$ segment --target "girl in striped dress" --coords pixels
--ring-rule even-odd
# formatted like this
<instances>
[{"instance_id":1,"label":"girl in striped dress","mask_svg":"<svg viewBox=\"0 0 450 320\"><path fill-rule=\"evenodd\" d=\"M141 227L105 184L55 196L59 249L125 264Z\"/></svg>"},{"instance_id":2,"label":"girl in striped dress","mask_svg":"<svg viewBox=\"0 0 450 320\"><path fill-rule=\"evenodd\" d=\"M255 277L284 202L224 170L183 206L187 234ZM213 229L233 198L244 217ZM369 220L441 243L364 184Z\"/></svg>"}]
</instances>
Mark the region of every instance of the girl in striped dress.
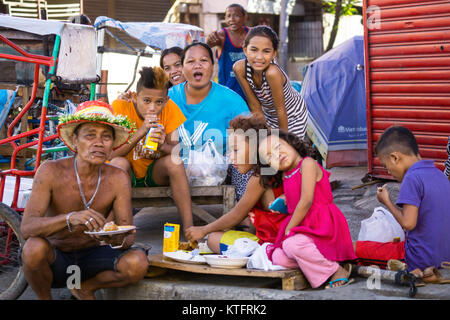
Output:
<instances>
[{"instance_id":1,"label":"girl in striped dress","mask_svg":"<svg viewBox=\"0 0 450 320\"><path fill-rule=\"evenodd\" d=\"M246 36L243 49L246 59L237 61L233 66L233 70L240 85L245 93L250 110L255 113L263 113L269 127L288 131L294 134L301 139L305 138L307 118L307 110L306 105L299 92L293 88L287 75L276 63L274 59L277 53L279 40L274 30L267 26L256 26L250 30Z\"/></svg>"}]
</instances>

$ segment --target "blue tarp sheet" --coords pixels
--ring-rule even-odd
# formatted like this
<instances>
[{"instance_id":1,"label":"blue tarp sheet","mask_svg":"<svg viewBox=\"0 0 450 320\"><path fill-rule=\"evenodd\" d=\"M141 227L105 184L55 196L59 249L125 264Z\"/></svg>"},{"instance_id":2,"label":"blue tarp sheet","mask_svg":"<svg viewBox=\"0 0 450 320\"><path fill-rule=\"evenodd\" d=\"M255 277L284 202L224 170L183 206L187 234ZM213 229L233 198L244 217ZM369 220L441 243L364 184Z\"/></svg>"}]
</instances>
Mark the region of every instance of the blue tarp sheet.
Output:
<instances>
[{"instance_id":1,"label":"blue tarp sheet","mask_svg":"<svg viewBox=\"0 0 450 320\"><path fill-rule=\"evenodd\" d=\"M309 111L308 130L308 135L316 145L323 156L329 151L359 149L367 149L367 141L366 107L365 94L364 67L364 43L363 36L355 36L331 50L308 65L301 92Z\"/></svg>"},{"instance_id":2,"label":"blue tarp sheet","mask_svg":"<svg viewBox=\"0 0 450 320\"><path fill-rule=\"evenodd\" d=\"M193 41L198 41L205 42L204 30L198 27L186 24L176 23L148 22L121 22L105 16L100 16L95 19L94 27L97 29L102 26L112 27L123 30L131 36L139 40L143 43L153 48L163 50L174 46L178 46L182 48Z\"/></svg>"}]
</instances>

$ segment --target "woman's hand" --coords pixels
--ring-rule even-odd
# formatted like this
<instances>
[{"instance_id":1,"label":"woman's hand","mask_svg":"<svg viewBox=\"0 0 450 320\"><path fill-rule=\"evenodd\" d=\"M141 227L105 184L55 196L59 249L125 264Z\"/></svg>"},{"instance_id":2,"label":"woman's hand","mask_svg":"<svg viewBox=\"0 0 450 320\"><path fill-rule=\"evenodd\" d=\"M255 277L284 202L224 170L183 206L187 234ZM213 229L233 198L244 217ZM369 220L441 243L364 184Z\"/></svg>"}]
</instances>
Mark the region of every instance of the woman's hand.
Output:
<instances>
[{"instance_id":1,"label":"woman's hand","mask_svg":"<svg viewBox=\"0 0 450 320\"><path fill-rule=\"evenodd\" d=\"M288 236L291 231L291 227L287 226L285 230L285 236Z\"/></svg>"},{"instance_id":2,"label":"woman's hand","mask_svg":"<svg viewBox=\"0 0 450 320\"><path fill-rule=\"evenodd\" d=\"M117 99L124 100L128 102L130 102L132 98L132 94L131 90L129 90L126 92L120 93Z\"/></svg>"},{"instance_id":3,"label":"woman's hand","mask_svg":"<svg viewBox=\"0 0 450 320\"><path fill-rule=\"evenodd\" d=\"M199 240L205 237L206 236L206 232L205 232L203 227L202 226L198 226L198 227L193 226L188 228L187 228L185 232L185 236L189 239L187 240L191 241L191 242Z\"/></svg>"}]
</instances>

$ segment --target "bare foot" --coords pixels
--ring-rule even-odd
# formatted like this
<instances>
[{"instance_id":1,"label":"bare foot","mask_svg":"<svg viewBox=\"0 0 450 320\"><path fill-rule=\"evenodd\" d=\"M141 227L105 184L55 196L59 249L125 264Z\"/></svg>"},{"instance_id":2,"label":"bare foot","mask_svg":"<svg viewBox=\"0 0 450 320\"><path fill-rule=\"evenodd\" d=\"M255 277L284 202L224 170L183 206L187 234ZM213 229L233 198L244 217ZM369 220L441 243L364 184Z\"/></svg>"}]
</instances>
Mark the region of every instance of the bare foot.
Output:
<instances>
[{"instance_id":1,"label":"bare foot","mask_svg":"<svg viewBox=\"0 0 450 320\"><path fill-rule=\"evenodd\" d=\"M95 300L95 298L94 293L86 290L80 289L70 289L71 294L78 300Z\"/></svg>"},{"instance_id":2,"label":"bare foot","mask_svg":"<svg viewBox=\"0 0 450 320\"><path fill-rule=\"evenodd\" d=\"M330 279L330 281L334 281L341 278L345 279L349 279L350 275L351 272L350 272L347 270L340 266L339 266L338 270L334 273ZM333 282L331 285L329 284L325 287L326 289L338 287L342 286L346 284L350 283L350 280L349 282L342 280L341 281Z\"/></svg>"}]
</instances>

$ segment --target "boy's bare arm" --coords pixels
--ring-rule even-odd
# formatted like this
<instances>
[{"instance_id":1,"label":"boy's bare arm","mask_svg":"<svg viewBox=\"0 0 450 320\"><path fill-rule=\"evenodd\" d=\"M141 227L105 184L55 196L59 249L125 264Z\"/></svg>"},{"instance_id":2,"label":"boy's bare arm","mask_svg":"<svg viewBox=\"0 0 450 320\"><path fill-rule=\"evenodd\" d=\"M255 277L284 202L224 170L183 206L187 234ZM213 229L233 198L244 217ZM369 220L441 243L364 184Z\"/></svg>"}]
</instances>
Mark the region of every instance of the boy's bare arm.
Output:
<instances>
[{"instance_id":1,"label":"boy's bare arm","mask_svg":"<svg viewBox=\"0 0 450 320\"><path fill-rule=\"evenodd\" d=\"M391 201L388 190L384 186L377 189L377 197L380 202L385 205L388 210L392 213L394 217L403 228L407 230L412 230L416 227L418 215L418 207L408 204L404 204L402 209L399 208Z\"/></svg>"},{"instance_id":2,"label":"boy's bare arm","mask_svg":"<svg viewBox=\"0 0 450 320\"><path fill-rule=\"evenodd\" d=\"M217 46L220 47L222 47L225 39L225 35L223 31L224 30L216 30L218 31L214 31L207 37L206 42L207 43L209 47L213 48Z\"/></svg>"},{"instance_id":3,"label":"boy's bare arm","mask_svg":"<svg viewBox=\"0 0 450 320\"><path fill-rule=\"evenodd\" d=\"M161 152L162 156L171 154L173 149L179 144L179 137L178 132L179 131L175 130L165 136L164 143L160 146L159 151Z\"/></svg>"},{"instance_id":4,"label":"boy's bare arm","mask_svg":"<svg viewBox=\"0 0 450 320\"><path fill-rule=\"evenodd\" d=\"M126 156L147 133L148 131L149 130L145 131L146 130L141 127L135 132L129 141L111 153L111 159L118 157Z\"/></svg>"}]
</instances>

